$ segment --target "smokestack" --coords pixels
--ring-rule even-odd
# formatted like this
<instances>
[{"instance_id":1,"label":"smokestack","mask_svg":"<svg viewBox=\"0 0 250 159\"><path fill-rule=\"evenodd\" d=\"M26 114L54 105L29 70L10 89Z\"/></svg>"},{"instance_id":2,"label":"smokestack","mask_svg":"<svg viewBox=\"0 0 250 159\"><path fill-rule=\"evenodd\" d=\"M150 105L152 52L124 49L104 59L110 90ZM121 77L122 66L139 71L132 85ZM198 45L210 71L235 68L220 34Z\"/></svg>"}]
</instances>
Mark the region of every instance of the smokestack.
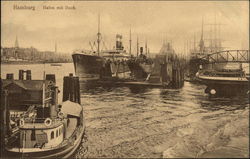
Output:
<instances>
[{"instance_id":1,"label":"smokestack","mask_svg":"<svg viewBox=\"0 0 250 159\"><path fill-rule=\"evenodd\" d=\"M10 74L6 74L6 79L10 80L14 80L14 74L12 73Z\"/></svg>"},{"instance_id":2,"label":"smokestack","mask_svg":"<svg viewBox=\"0 0 250 159\"><path fill-rule=\"evenodd\" d=\"M26 73L26 80L31 80L31 70L27 70Z\"/></svg>"},{"instance_id":3,"label":"smokestack","mask_svg":"<svg viewBox=\"0 0 250 159\"><path fill-rule=\"evenodd\" d=\"M143 47L140 47L140 54L143 54Z\"/></svg>"},{"instance_id":4,"label":"smokestack","mask_svg":"<svg viewBox=\"0 0 250 159\"><path fill-rule=\"evenodd\" d=\"M55 83L56 83L55 74L46 74L46 78L44 79L52 81ZM73 76L73 75L72 74L72 76Z\"/></svg>"},{"instance_id":5,"label":"smokestack","mask_svg":"<svg viewBox=\"0 0 250 159\"><path fill-rule=\"evenodd\" d=\"M23 80L24 78L23 73L24 75L24 70L19 70L19 80Z\"/></svg>"}]
</instances>

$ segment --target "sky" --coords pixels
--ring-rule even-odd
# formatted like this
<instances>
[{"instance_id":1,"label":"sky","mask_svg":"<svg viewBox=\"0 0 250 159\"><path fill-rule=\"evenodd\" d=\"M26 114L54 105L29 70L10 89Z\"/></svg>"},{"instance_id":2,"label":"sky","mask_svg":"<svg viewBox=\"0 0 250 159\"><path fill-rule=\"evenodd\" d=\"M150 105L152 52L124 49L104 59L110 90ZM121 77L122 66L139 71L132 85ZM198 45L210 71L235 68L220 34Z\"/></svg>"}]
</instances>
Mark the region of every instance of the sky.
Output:
<instances>
[{"instance_id":1,"label":"sky","mask_svg":"<svg viewBox=\"0 0 250 159\"><path fill-rule=\"evenodd\" d=\"M204 38L207 39L211 38L211 24L221 24L219 34L217 26L217 34L222 40L222 45L227 49L249 49L249 1L136 1L120 1L116 2L112 1L73 1L69 2L63 1L42 1L38 2L24 1L26 2L16 1L12 2L4 0L1 4L1 47L13 47L17 36L20 47L34 47L42 51L54 51L55 47L55 43L57 43L57 51L71 54L75 49L90 49L89 42L95 41L98 28L98 13L100 13L100 31L105 44L108 49L115 47L115 34L122 34L124 46L128 51L129 45L129 33L131 28L132 50L134 53L136 49L136 40L138 36L140 46L145 46L146 40L151 53L158 53L162 45L164 40L171 41L176 52L187 52L187 48L192 48L194 40L198 43L201 35L202 18L204 22ZM36 10L20 9L14 9L15 4L17 6L34 6ZM45 6L55 7L56 9L47 10L42 8ZM74 6L76 9L65 9L66 6ZM63 5L64 9L60 10L56 8Z\"/></svg>"}]
</instances>

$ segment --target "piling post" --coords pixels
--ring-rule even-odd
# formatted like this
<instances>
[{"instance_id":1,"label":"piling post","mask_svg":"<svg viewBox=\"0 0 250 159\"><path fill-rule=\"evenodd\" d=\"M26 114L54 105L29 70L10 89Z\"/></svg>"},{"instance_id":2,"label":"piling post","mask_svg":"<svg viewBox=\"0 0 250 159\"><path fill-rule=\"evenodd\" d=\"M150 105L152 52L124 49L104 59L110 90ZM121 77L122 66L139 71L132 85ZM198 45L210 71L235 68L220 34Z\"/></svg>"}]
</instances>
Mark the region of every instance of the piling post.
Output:
<instances>
[{"instance_id":1,"label":"piling post","mask_svg":"<svg viewBox=\"0 0 250 159\"><path fill-rule=\"evenodd\" d=\"M175 88L176 88L176 69L174 67L172 71L173 72L172 83L172 87Z\"/></svg>"},{"instance_id":2,"label":"piling post","mask_svg":"<svg viewBox=\"0 0 250 159\"><path fill-rule=\"evenodd\" d=\"M73 74L69 74L69 76L65 76L63 82L63 101L69 100L73 102L79 103L79 104L81 103L80 98L80 88L79 77L73 77Z\"/></svg>"},{"instance_id":3,"label":"piling post","mask_svg":"<svg viewBox=\"0 0 250 159\"><path fill-rule=\"evenodd\" d=\"M9 131L9 125L10 121L9 116L10 116L9 111L9 105L8 94L9 94L8 90L3 90L3 98L4 98L1 103L2 106L2 103L4 107L3 110L4 108L3 113L3 127L4 125L3 130L3 134L2 134L4 138L8 135Z\"/></svg>"},{"instance_id":4,"label":"piling post","mask_svg":"<svg viewBox=\"0 0 250 159\"><path fill-rule=\"evenodd\" d=\"M65 76L63 80L63 101L70 100L68 99L69 97L69 81L70 83L69 79L70 77L69 76Z\"/></svg>"},{"instance_id":5,"label":"piling post","mask_svg":"<svg viewBox=\"0 0 250 159\"><path fill-rule=\"evenodd\" d=\"M182 87L181 86L181 71L179 66L178 71L178 88Z\"/></svg>"},{"instance_id":6,"label":"piling post","mask_svg":"<svg viewBox=\"0 0 250 159\"><path fill-rule=\"evenodd\" d=\"M79 103L80 104L81 103L80 98L80 88L79 77L74 77L75 86L74 84L75 88L75 92L74 90L75 94L75 102Z\"/></svg>"},{"instance_id":7,"label":"piling post","mask_svg":"<svg viewBox=\"0 0 250 159\"><path fill-rule=\"evenodd\" d=\"M178 80L179 76L178 78L179 72L177 67L176 70L176 83L175 88L178 88L178 83L179 81L178 82L179 78Z\"/></svg>"},{"instance_id":8,"label":"piling post","mask_svg":"<svg viewBox=\"0 0 250 159\"><path fill-rule=\"evenodd\" d=\"M5 144L5 133L6 127L5 129L6 125L4 124L5 122L5 105L3 93L4 93L2 87L2 79L0 79L0 83L1 99L0 101L1 105L0 110L1 114L0 117L1 121L0 124L1 122L1 127L0 131L1 131L0 135L1 137L1 141L2 141L0 145L1 146L0 151L0 158L2 158L4 153L3 152Z\"/></svg>"}]
</instances>

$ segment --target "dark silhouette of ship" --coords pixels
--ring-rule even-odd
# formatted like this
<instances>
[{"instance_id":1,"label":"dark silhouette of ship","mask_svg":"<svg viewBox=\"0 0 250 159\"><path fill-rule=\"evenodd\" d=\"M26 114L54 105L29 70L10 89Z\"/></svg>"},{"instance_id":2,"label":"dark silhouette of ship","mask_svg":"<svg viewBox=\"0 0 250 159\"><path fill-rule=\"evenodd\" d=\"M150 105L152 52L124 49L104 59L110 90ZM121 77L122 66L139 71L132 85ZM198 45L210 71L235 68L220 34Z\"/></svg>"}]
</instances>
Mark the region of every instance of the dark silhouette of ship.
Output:
<instances>
[{"instance_id":1,"label":"dark silhouette of ship","mask_svg":"<svg viewBox=\"0 0 250 159\"><path fill-rule=\"evenodd\" d=\"M152 72L153 68L153 60L147 56L147 51L147 47L144 48L146 48L146 52L144 54L143 51L143 47L140 47L140 55L139 55L136 57L131 57L128 61L128 66L131 72L131 75L133 79L147 81L149 78Z\"/></svg>"},{"instance_id":2,"label":"dark silhouette of ship","mask_svg":"<svg viewBox=\"0 0 250 159\"><path fill-rule=\"evenodd\" d=\"M129 69L126 62L129 59L130 55L124 49L124 47L122 43L122 35L117 34L116 37L116 46L113 50L108 50L100 51L101 36L100 29L100 19L99 17L98 23L97 44L97 50L88 51L84 50L79 50L74 52L72 55L76 75L81 79L84 80L84 79L89 80L97 79L105 77L109 78L110 77L119 77L121 73L124 73L129 72ZM92 44L91 47L93 48Z\"/></svg>"}]
</instances>

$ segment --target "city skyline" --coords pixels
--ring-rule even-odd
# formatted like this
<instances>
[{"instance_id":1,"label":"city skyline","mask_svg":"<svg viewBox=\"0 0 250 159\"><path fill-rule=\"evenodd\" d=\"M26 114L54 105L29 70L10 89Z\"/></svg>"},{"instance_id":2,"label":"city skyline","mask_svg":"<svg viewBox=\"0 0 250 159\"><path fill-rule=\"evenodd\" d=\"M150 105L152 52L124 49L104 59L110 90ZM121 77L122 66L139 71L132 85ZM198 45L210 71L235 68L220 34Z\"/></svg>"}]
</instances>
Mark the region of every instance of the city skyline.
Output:
<instances>
[{"instance_id":1,"label":"city skyline","mask_svg":"<svg viewBox=\"0 0 250 159\"><path fill-rule=\"evenodd\" d=\"M90 49L89 41L93 42L96 38L97 31L98 13L101 15L101 32L107 48L112 48L115 44L115 34L122 34L125 48L127 51L129 47L129 34L130 28L132 33L132 52L135 52L136 42L136 38L139 37L140 46L144 46L146 39L151 53L158 53L164 40L172 41L173 45L177 52L183 52L185 47L184 45L188 40L193 43L194 35L197 42L200 40L202 18L204 18L204 39L210 38L210 32L211 26L207 24L216 23L221 25L221 37L223 41L223 45L229 49L237 49L248 48L249 35L248 31L249 25L248 21L249 1L243 1L238 2L228 1L211 1L201 2L197 1L191 2L181 1L183 2L171 1L167 1L163 2L159 1L134 2L130 1L124 2L114 2L110 1L100 2L88 2L90 1L72 2L8 2L4 1L1 6L2 8L2 25L1 29L2 35L1 47L8 47L14 46L16 36L18 36L19 47L34 47L42 51L54 51L56 42L58 52L72 53L74 49ZM44 9L44 6L56 7L61 6L74 6L75 9L54 10ZM34 6L35 10L29 9L13 9L14 5L23 6Z\"/></svg>"}]
</instances>

